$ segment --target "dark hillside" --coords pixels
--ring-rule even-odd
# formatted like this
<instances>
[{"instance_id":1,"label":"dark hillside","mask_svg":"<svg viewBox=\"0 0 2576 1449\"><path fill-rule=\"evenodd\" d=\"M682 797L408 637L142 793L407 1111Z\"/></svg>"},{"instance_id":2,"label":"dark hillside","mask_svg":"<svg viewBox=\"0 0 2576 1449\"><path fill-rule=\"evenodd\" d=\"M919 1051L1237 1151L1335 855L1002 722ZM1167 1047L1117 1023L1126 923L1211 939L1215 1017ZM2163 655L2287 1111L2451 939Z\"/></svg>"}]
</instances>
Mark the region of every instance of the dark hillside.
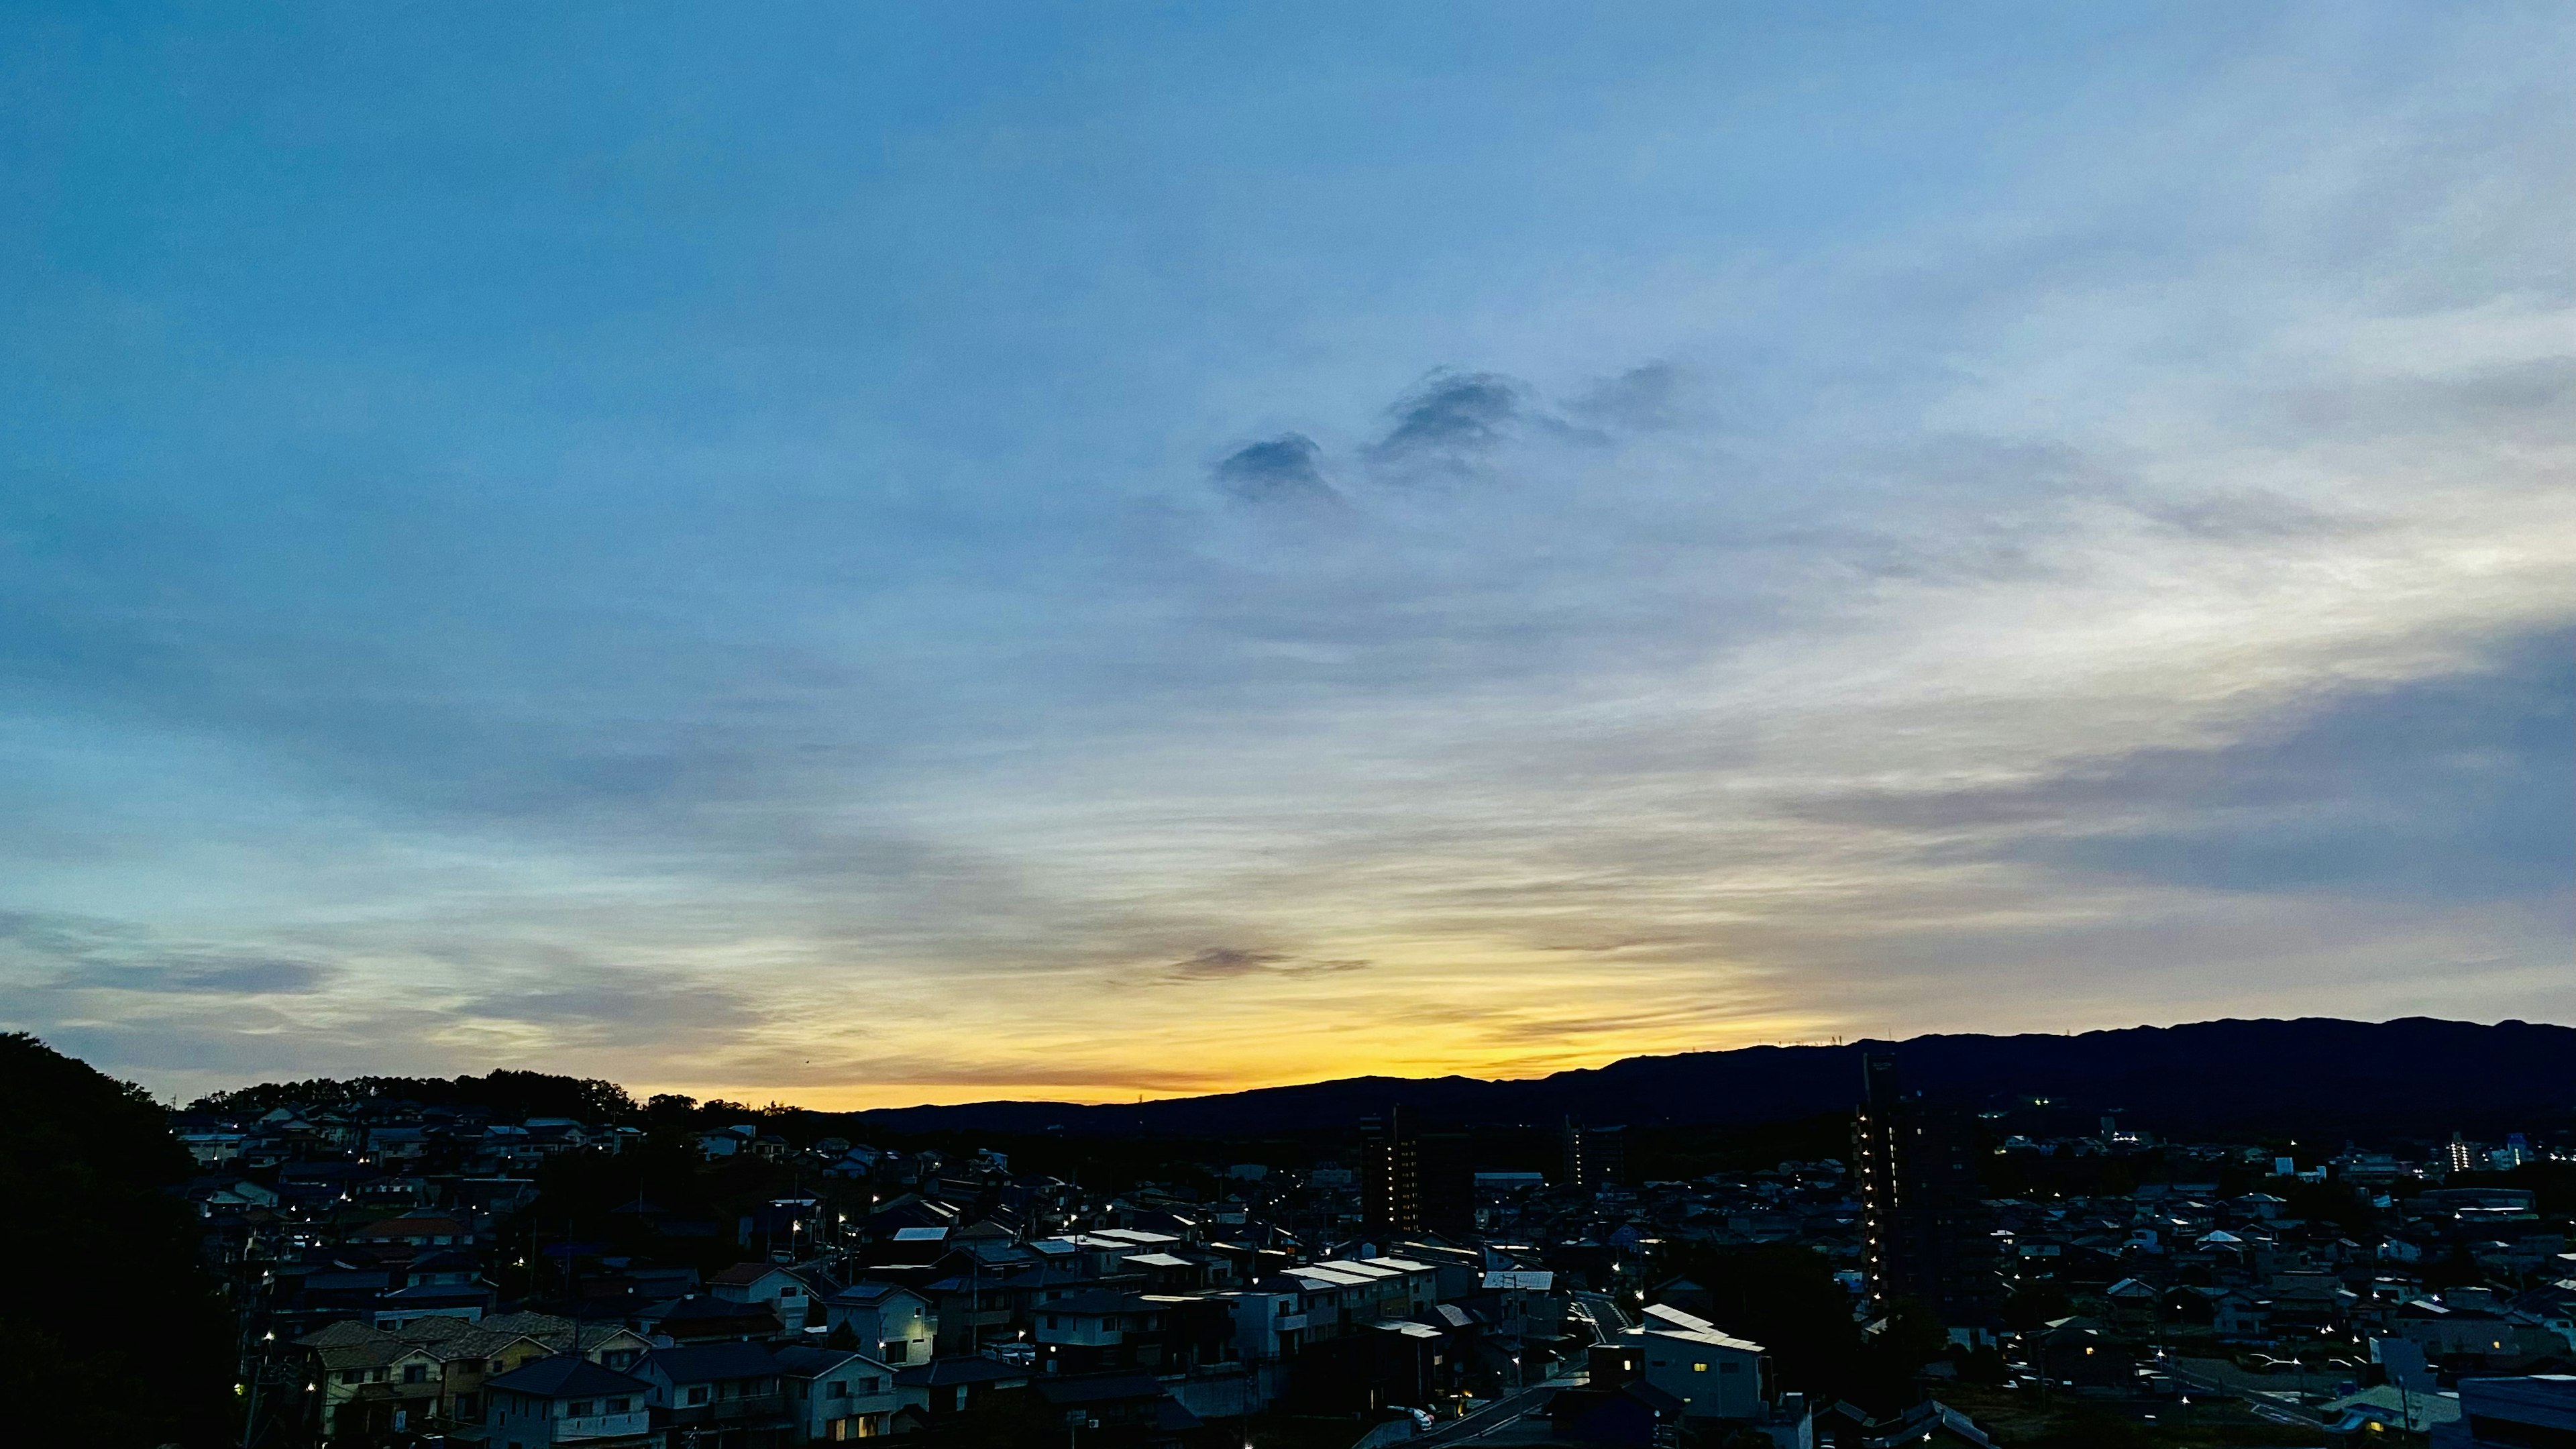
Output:
<instances>
[{"instance_id":1,"label":"dark hillside","mask_svg":"<svg viewBox=\"0 0 2576 1449\"><path fill-rule=\"evenodd\" d=\"M1825 1047L1771 1047L1641 1058L1529 1080L1360 1078L1141 1104L1101 1106L1003 1102L856 1113L858 1126L885 1131L989 1130L1097 1134L1164 1133L1219 1138L1319 1127L1399 1104L1425 1123L1546 1125L1569 1115L1597 1123L1749 1126L1848 1110L1855 1101L1863 1052L1897 1054L1910 1087L1976 1105L2045 1096L2072 1114L2121 1111L2123 1124L2165 1134L2237 1133L2370 1138L2489 1132L2565 1117L2576 1105L2576 1028L2511 1021L2490 1025L2409 1017L2379 1024L2307 1017L2294 1020L2233 1020L2060 1035L1942 1035Z\"/></svg>"},{"instance_id":2,"label":"dark hillside","mask_svg":"<svg viewBox=\"0 0 2576 1449\"><path fill-rule=\"evenodd\" d=\"M210 1445L228 1442L233 1416L231 1322L200 1263L196 1223L186 1203L163 1190L189 1176L190 1162L149 1097L23 1034L0 1034L0 1239L12 1245L14 1264L0 1279L0 1393L14 1442L32 1445Z\"/></svg>"}]
</instances>

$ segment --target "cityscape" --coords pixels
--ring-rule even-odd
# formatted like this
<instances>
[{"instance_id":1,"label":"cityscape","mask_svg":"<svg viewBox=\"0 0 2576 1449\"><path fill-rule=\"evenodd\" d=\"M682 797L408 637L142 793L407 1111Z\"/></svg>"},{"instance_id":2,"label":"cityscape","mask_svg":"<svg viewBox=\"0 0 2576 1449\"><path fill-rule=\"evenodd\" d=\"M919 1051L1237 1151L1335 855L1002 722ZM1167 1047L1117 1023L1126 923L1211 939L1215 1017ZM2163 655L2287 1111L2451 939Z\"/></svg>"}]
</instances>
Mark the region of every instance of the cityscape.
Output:
<instances>
[{"instance_id":1,"label":"cityscape","mask_svg":"<svg viewBox=\"0 0 2576 1449\"><path fill-rule=\"evenodd\" d=\"M170 1324L166 1349L230 1384L243 1443L409 1449L416 1445L750 1449L905 1435L923 1445L1364 1446L1417 1442L1876 1449L1902 1444L2544 1444L2576 1403L2576 1113L2562 1094L2576 1030L2422 1024L2228 1023L2234 1039L2293 1053L2304 1028L2351 1031L2364 1046L2451 1071L2465 1054L2507 1069L2555 1058L2562 1095L2529 1108L2453 1092L2482 1134L2306 1141L2263 1130L2167 1135L2139 1122L2189 1118L2169 1100L2095 1112L2079 1095L1964 1099L1908 1084L1906 1042L1813 1049L1850 1068L1848 1110L1717 1128L1637 1100L1634 1122L1438 1120L1391 1100L1381 1112L1230 1140L1042 1125L1032 1132L661 1096L639 1102L610 1082L498 1071L482 1078L267 1083L203 1099L142 1131L184 1153L186 1177L152 1193L180 1247L154 1292L205 1305L204 1338ZM12 1098L53 1074L53 1097L114 1090L27 1037L9 1039Z\"/></svg>"}]
</instances>

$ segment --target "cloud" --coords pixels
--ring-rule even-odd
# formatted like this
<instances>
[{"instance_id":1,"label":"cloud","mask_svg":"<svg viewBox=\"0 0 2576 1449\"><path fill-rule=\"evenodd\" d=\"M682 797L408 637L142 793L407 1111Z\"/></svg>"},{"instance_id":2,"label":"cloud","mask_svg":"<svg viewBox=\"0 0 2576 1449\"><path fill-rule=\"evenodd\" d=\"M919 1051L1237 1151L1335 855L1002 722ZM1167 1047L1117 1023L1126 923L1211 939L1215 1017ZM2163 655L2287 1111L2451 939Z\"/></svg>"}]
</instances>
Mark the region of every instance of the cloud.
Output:
<instances>
[{"instance_id":1,"label":"cloud","mask_svg":"<svg viewBox=\"0 0 2576 1449\"><path fill-rule=\"evenodd\" d=\"M98 963L66 972L56 983L70 989L94 988L140 992L217 995L295 995L315 992L330 984L340 974L332 968L301 960L203 958L142 964Z\"/></svg>"},{"instance_id":2,"label":"cloud","mask_svg":"<svg viewBox=\"0 0 2576 1449\"><path fill-rule=\"evenodd\" d=\"M1432 460L1456 464L1505 442L1525 408L1526 388L1514 380L1495 373L1440 370L1429 375L1393 405L1394 426L1373 450L1379 457L1393 461Z\"/></svg>"},{"instance_id":3,"label":"cloud","mask_svg":"<svg viewBox=\"0 0 2576 1449\"><path fill-rule=\"evenodd\" d=\"M341 975L334 969L310 962L288 962L282 959L200 959L196 962L166 962L155 967L131 967L143 980L137 985L124 985L120 990L163 990L167 993L203 993L207 995L299 995L320 990Z\"/></svg>"},{"instance_id":4,"label":"cloud","mask_svg":"<svg viewBox=\"0 0 2576 1449\"><path fill-rule=\"evenodd\" d=\"M2150 501L2140 509L2148 517L2181 532L2215 541L2269 541L2350 533L2369 526L2364 519L2335 513L2265 490L2245 490L2239 492Z\"/></svg>"},{"instance_id":5,"label":"cloud","mask_svg":"<svg viewBox=\"0 0 2576 1449\"><path fill-rule=\"evenodd\" d=\"M1168 967L1162 979L1172 982L1222 980L1267 976L1305 976L1344 973L1368 969L1370 961L1351 959L1325 960L1303 959L1277 952L1231 948L1210 947Z\"/></svg>"},{"instance_id":6,"label":"cloud","mask_svg":"<svg viewBox=\"0 0 2576 1449\"><path fill-rule=\"evenodd\" d=\"M2116 801L2108 828L2088 829L2082 815L2063 822L2065 837L2029 839L2015 853L2066 869L2233 891L2326 891L2461 900L2541 895L2566 887L2576 856L2576 679L2576 628L2513 641L2491 669L2345 692L2259 738L2222 750L2143 752L2075 784L2086 793Z\"/></svg>"},{"instance_id":7,"label":"cloud","mask_svg":"<svg viewBox=\"0 0 2576 1449\"><path fill-rule=\"evenodd\" d=\"M2334 892L2461 901L2544 895L2563 886L2576 855L2576 755L2576 629L2559 628L2502 641L2472 668L2402 682L2341 686L2249 723L2239 737L2201 748L2161 747L2075 763L2037 780L1973 789L1837 794L1796 806L1804 818L1862 824L1912 835L1946 858L2018 859L2066 875L2245 893Z\"/></svg>"},{"instance_id":8,"label":"cloud","mask_svg":"<svg viewBox=\"0 0 2576 1449\"><path fill-rule=\"evenodd\" d=\"M773 1086L824 1088L857 1086L881 1095L890 1084L910 1088L967 1088L967 1096L1023 1095L1032 1090L1114 1100L1139 1092L1161 1095L1223 1091L1235 1085L1220 1068L1195 1069L1170 1063L1143 1064L1127 1059L1091 1063L1061 1056L1035 1059L985 1058L963 1049L944 1052L829 1054L808 1058L783 1054L749 1055L724 1061L722 1068L766 1089ZM871 1105L899 1105L880 1095ZM959 1092L942 1093L942 1100L961 1100Z\"/></svg>"},{"instance_id":9,"label":"cloud","mask_svg":"<svg viewBox=\"0 0 2576 1449\"><path fill-rule=\"evenodd\" d=\"M1213 470L1217 483L1234 496L1247 502L1271 504L1342 505L1342 495L1321 475L1319 446L1302 434L1290 433L1242 446L1222 460Z\"/></svg>"},{"instance_id":10,"label":"cloud","mask_svg":"<svg viewBox=\"0 0 2576 1449\"><path fill-rule=\"evenodd\" d=\"M187 948L162 939L136 924L60 913L0 912L0 967L23 982L59 992L107 991L176 996L299 996L323 991L340 977L338 968L294 957Z\"/></svg>"},{"instance_id":11,"label":"cloud","mask_svg":"<svg viewBox=\"0 0 2576 1449\"><path fill-rule=\"evenodd\" d=\"M1681 368L1669 362L1649 362L1592 385L1567 404L1567 411L1578 419L1623 431L1652 432L1674 429L1682 422L1685 377Z\"/></svg>"}]
</instances>

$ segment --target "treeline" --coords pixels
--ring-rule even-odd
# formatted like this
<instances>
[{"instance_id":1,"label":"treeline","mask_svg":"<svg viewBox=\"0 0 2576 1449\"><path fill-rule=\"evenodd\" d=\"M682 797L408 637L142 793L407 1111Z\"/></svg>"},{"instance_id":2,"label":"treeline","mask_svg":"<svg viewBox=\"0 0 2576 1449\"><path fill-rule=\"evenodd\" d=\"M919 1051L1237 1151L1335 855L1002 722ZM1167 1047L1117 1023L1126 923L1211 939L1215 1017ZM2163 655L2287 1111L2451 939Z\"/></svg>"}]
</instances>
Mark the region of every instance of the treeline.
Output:
<instances>
[{"instance_id":1,"label":"treeline","mask_svg":"<svg viewBox=\"0 0 2576 1449\"><path fill-rule=\"evenodd\" d=\"M456 1078L371 1076L342 1080L324 1078L261 1084L202 1097L190 1109L231 1116L260 1114L283 1107L307 1110L351 1106L378 1101L485 1110L499 1117L570 1117L593 1123L636 1121L644 1112L625 1089L614 1082L525 1071L496 1070L482 1077L460 1075Z\"/></svg>"}]
</instances>

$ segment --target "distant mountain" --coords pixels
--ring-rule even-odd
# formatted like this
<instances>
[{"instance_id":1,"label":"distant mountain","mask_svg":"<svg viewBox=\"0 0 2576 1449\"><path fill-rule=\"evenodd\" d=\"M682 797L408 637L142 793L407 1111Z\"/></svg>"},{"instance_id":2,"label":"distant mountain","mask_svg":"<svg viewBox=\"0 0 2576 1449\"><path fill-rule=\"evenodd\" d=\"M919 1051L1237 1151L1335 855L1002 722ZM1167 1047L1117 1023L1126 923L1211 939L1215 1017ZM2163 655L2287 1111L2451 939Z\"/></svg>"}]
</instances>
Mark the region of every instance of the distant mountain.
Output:
<instances>
[{"instance_id":1,"label":"distant mountain","mask_svg":"<svg viewBox=\"0 0 2576 1449\"><path fill-rule=\"evenodd\" d=\"M1986 1107L2046 1097L2063 1113L2081 1117L2117 1110L2122 1125L2164 1134L2247 1132L2371 1137L2495 1133L2566 1122L2576 1108L2576 1028L2511 1021L2490 1025L2415 1017L2376 1023L2307 1017L2294 1020L2230 1020L2061 1035L1937 1035L1834 1046L1770 1047L1640 1058L1532 1079L1362 1077L1144 1104L1091 1106L1015 1100L852 1113L856 1125L888 1132L964 1131L1234 1137L1335 1128L1395 1105L1424 1125L1549 1125L1569 1116L1595 1124L1748 1126L1850 1110L1857 1098L1863 1053L1893 1052L1906 1085L1936 1098Z\"/></svg>"}]
</instances>

